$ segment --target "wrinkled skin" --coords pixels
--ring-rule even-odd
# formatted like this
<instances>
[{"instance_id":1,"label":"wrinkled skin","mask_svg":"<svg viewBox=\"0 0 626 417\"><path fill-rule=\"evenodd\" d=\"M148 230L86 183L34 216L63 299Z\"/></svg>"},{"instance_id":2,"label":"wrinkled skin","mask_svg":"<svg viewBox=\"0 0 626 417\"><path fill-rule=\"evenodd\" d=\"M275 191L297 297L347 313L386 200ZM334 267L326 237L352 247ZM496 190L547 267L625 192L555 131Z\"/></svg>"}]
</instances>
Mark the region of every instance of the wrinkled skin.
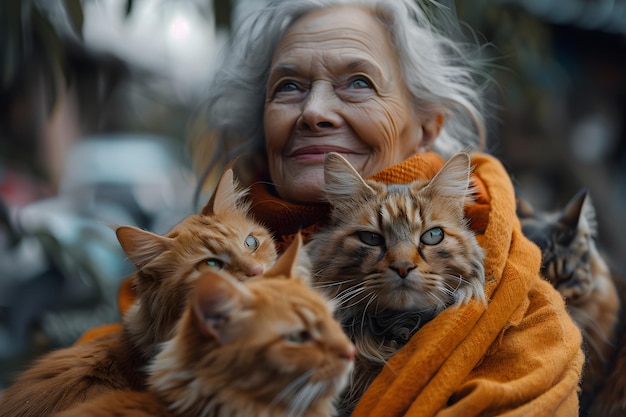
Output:
<instances>
[{"instance_id":1,"label":"wrinkled skin","mask_svg":"<svg viewBox=\"0 0 626 417\"><path fill-rule=\"evenodd\" d=\"M437 114L429 118L417 117L399 67L397 57L384 28L365 7L350 5L333 7L308 13L293 24L278 44L272 61L264 114L266 145L270 174L279 196L287 200L297 202L316 202L322 200L324 154L332 151L342 153L363 177L368 177L381 170L402 161L416 153L430 150L442 124L442 116Z\"/></svg>"}]
</instances>

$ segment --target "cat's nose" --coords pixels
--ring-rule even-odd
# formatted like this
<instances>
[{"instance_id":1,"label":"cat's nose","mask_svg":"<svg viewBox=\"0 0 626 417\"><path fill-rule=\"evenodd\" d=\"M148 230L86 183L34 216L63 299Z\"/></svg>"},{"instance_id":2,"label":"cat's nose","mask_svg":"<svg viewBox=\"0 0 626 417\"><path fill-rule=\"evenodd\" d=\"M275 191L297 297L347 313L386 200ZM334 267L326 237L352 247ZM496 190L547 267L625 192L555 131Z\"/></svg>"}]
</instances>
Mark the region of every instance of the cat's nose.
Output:
<instances>
[{"instance_id":1,"label":"cat's nose","mask_svg":"<svg viewBox=\"0 0 626 417\"><path fill-rule=\"evenodd\" d=\"M264 269L262 265L255 265L251 266L247 269L246 274L249 277L253 277L262 275L264 271Z\"/></svg>"},{"instance_id":2,"label":"cat's nose","mask_svg":"<svg viewBox=\"0 0 626 417\"><path fill-rule=\"evenodd\" d=\"M350 344L347 349L340 353L340 358L350 361L354 360L356 352L356 351L355 347L351 344Z\"/></svg>"},{"instance_id":3,"label":"cat's nose","mask_svg":"<svg viewBox=\"0 0 626 417\"><path fill-rule=\"evenodd\" d=\"M406 277L412 270L416 268L416 265L408 261L394 261L390 263L390 268L394 270L401 278L406 278Z\"/></svg>"}]
</instances>

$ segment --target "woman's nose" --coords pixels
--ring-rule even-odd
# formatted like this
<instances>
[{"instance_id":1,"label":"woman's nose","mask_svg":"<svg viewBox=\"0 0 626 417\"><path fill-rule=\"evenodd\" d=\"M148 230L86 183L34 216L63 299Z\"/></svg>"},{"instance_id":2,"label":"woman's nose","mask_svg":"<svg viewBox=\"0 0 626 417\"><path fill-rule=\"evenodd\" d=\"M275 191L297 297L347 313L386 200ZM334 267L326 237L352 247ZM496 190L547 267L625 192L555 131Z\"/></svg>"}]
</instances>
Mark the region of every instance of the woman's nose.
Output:
<instances>
[{"instance_id":1,"label":"woman's nose","mask_svg":"<svg viewBox=\"0 0 626 417\"><path fill-rule=\"evenodd\" d=\"M311 88L307 97L303 103L302 112L297 123L298 128L311 131L321 131L325 129L336 128L341 124L341 117L336 111L336 105L337 97L335 96L333 86L327 83L320 84L314 83Z\"/></svg>"}]
</instances>

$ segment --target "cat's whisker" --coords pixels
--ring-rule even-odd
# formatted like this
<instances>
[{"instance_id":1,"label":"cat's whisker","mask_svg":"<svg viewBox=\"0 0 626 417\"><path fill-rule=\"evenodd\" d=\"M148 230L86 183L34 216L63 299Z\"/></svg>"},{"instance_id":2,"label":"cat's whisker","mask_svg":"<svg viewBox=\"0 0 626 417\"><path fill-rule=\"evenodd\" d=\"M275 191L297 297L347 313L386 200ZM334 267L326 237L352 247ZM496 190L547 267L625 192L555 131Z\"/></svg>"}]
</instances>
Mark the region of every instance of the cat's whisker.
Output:
<instances>
[{"instance_id":1,"label":"cat's whisker","mask_svg":"<svg viewBox=\"0 0 626 417\"><path fill-rule=\"evenodd\" d=\"M370 308L369 308L372 303L373 302L378 299L378 294L374 292L373 292L369 298L364 308L363 313L364 314L366 314L366 312L370 311Z\"/></svg>"},{"instance_id":2,"label":"cat's whisker","mask_svg":"<svg viewBox=\"0 0 626 417\"><path fill-rule=\"evenodd\" d=\"M438 310L442 310L451 304L450 299L455 294L450 290L446 288L442 287L438 287L437 290L438 290L445 295L445 299L443 299L436 293L432 291L428 293L433 300L435 301L435 305Z\"/></svg>"},{"instance_id":3,"label":"cat's whisker","mask_svg":"<svg viewBox=\"0 0 626 417\"><path fill-rule=\"evenodd\" d=\"M292 381L277 394L272 401L268 406L268 410L273 410L276 406L282 402L287 398L291 397L301 389L307 382L313 373L314 371L312 368Z\"/></svg>"},{"instance_id":4,"label":"cat's whisker","mask_svg":"<svg viewBox=\"0 0 626 417\"><path fill-rule=\"evenodd\" d=\"M379 296L377 300L376 299L376 304L373 310L374 313L378 313L380 310L380 302L381 300Z\"/></svg>"},{"instance_id":5,"label":"cat's whisker","mask_svg":"<svg viewBox=\"0 0 626 417\"><path fill-rule=\"evenodd\" d=\"M456 285L457 286L453 288L453 292L456 292L460 288L463 283L468 283L468 281L463 278L462 275L459 274L458 276L458 280L456 280L457 276L453 276L457 282Z\"/></svg>"},{"instance_id":6,"label":"cat's whisker","mask_svg":"<svg viewBox=\"0 0 626 417\"><path fill-rule=\"evenodd\" d=\"M308 409L310 404L314 402L316 398L320 395L324 388L324 383L320 382L309 383L306 388L306 389L298 391L295 396L291 398L288 417L303 417Z\"/></svg>"},{"instance_id":7,"label":"cat's whisker","mask_svg":"<svg viewBox=\"0 0 626 417\"><path fill-rule=\"evenodd\" d=\"M319 389L317 388L319 384L307 386L305 390L300 391L293 397L289 401L289 412L287 417L302 417L305 415L308 408L318 394Z\"/></svg>"},{"instance_id":8,"label":"cat's whisker","mask_svg":"<svg viewBox=\"0 0 626 417\"><path fill-rule=\"evenodd\" d=\"M460 274L458 275L447 274L444 282L444 286L451 290L449 294L456 302L456 304L461 304L470 300L474 295L478 301L485 301L484 290L482 287L482 283L477 280L473 282L466 279ZM451 285L450 282L456 282L456 286Z\"/></svg>"},{"instance_id":9,"label":"cat's whisker","mask_svg":"<svg viewBox=\"0 0 626 417\"><path fill-rule=\"evenodd\" d=\"M362 374L353 373L352 378L349 389L344 393L344 397L353 398L350 403L352 407L355 406L358 401L358 396L361 391L362 393L363 387L369 386L370 382L374 379L371 375L360 373Z\"/></svg>"},{"instance_id":10,"label":"cat's whisker","mask_svg":"<svg viewBox=\"0 0 626 417\"><path fill-rule=\"evenodd\" d=\"M354 286L350 286L340 291L336 296L336 298L340 298L344 297L354 291L359 290L364 290L366 286L362 283Z\"/></svg>"},{"instance_id":11,"label":"cat's whisker","mask_svg":"<svg viewBox=\"0 0 626 417\"><path fill-rule=\"evenodd\" d=\"M357 281L357 277L352 279L347 279L343 280L326 282L322 283L316 283L314 284L314 288L318 289L331 288L337 286L341 286Z\"/></svg>"},{"instance_id":12,"label":"cat's whisker","mask_svg":"<svg viewBox=\"0 0 626 417\"><path fill-rule=\"evenodd\" d=\"M364 285L363 286L355 287L349 288L344 290L335 297L337 301L342 302L340 303L345 304L353 299L367 290Z\"/></svg>"},{"instance_id":13,"label":"cat's whisker","mask_svg":"<svg viewBox=\"0 0 626 417\"><path fill-rule=\"evenodd\" d=\"M441 285L438 285L431 287L435 290L446 295L446 296L450 296L454 294L456 287L452 287L448 282L448 279L444 279L441 281ZM430 290L432 291L428 291L429 294L434 295L435 291Z\"/></svg>"},{"instance_id":14,"label":"cat's whisker","mask_svg":"<svg viewBox=\"0 0 626 417\"><path fill-rule=\"evenodd\" d=\"M467 280L460 274L447 274L443 276L444 278L444 285L449 288L454 292L458 291L462 286L471 283ZM454 285L451 284L453 281Z\"/></svg>"},{"instance_id":15,"label":"cat's whisker","mask_svg":"<svg viewBox=\"0 0 626 417\"><path fill-rule=\"evenodd\" d=\"M339 309L349 309L361 303L361 300L357 300L353 303L347 305L346 303L351 300L363 293L367 288L362 287L354 289L348 293L347 293L341 298L337 299L340 303Z\"/></svg>"},{"instance_id":16,"label":"cat's whisker","mask_svg":"<svg viewBox=\"0 0 626 417\"><path fill-rule=\"evenodd\" d=\"M365 329L366 317L368 309L368 308L372 302L376 299L377 295L376 293L372 293L369 298L363 310L361 324L360 328L361 334L365 334Z\"/></svg>"}]
</instances>

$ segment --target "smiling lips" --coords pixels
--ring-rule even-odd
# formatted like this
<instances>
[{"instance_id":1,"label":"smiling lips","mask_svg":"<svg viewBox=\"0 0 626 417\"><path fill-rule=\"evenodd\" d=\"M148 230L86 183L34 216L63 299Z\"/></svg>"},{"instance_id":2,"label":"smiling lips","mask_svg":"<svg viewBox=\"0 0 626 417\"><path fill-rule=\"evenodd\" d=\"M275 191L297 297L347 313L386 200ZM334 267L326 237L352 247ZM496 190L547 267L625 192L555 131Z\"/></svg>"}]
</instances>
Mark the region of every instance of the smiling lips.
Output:
<instances>
[{"instance_id":1,"label":"smiling lips","mask_svg":"<svg viewBox=\"0 0 626 417\"><path fill-rule=\"evenodd\" d=\"M355 152L345 148L334 146L315 145L317 146L308 146L298 149L291 153L291 157L301 160L306 160L310 159L317 160L323 160L325 154L331 152L335 152L343 154L350 154Z\"/></svg>"}]
</instances>

